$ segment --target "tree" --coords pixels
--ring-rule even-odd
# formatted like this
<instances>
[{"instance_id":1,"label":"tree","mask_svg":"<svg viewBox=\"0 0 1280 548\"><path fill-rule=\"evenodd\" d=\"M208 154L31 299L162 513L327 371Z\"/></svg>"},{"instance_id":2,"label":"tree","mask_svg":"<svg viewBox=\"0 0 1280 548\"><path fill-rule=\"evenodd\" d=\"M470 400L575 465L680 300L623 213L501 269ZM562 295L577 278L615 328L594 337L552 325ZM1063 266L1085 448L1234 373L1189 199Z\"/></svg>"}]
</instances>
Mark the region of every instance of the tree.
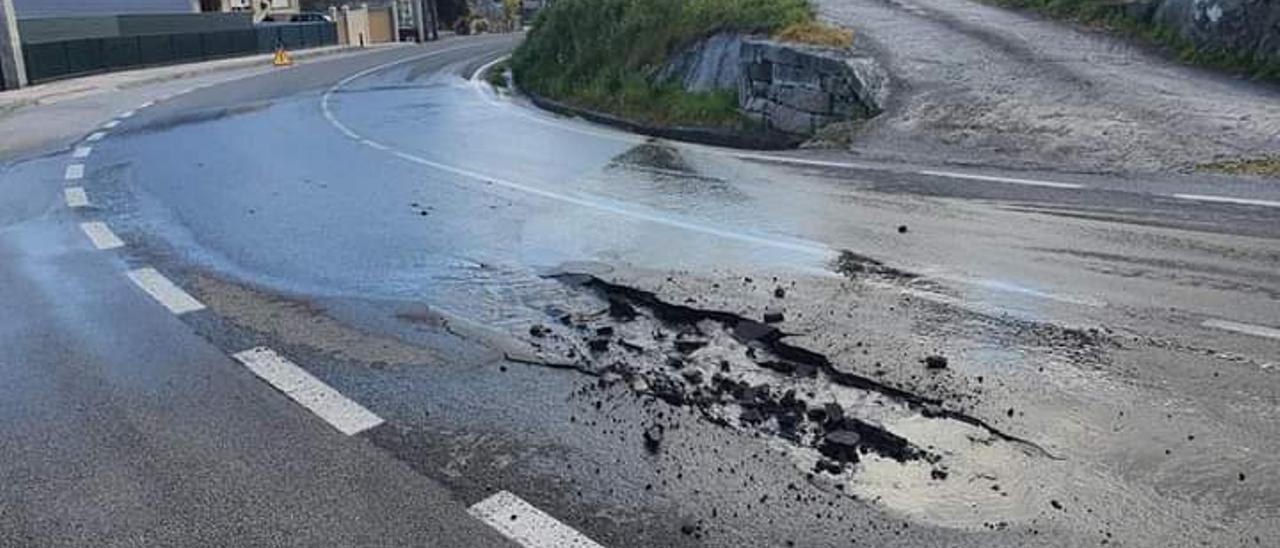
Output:
<instances>
[{"instance_id":1,"label":"tree","mask_svg":"<svg viewBox=\"0 0 1280 548\"><path fill-rule=\"evenodd\" d=\"M522 5L522 0L503 0L503 5L506 30L513 31L516 29L518 22Z\"/></svg>"}]
</instances>

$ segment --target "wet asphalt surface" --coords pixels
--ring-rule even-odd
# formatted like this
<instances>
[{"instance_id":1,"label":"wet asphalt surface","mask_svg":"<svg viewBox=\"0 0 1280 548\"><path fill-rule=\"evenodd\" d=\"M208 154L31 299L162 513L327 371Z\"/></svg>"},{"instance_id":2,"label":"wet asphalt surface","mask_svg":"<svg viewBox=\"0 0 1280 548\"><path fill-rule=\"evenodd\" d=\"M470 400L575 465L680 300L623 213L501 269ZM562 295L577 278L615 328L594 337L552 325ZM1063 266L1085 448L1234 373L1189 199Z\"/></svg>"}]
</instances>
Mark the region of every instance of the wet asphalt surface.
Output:
<instances>
[{"instance_id":1,"label":"wet asphalt surface","mask_svg":"<svg viewBox=\"0 0 1280 548\"><path fill-rule=\"evenodd\" d=\"M129 349L139 360L199 345L206 354L269 345L388 421L356 439L469 505L499 490L511 491L606 546L879 546L1274 545L1280 532L1280 430L1277 425L1280 341L1204 327L1205 320L1280 325L1280 209L1257 206L1208 205L1161 197L1171 192L1227 191L1274 201L1275 187L1248 181L1126 180L1076 174L1031 174L1036 178L1089 184L1082 191L912 175L911 166L803 167L684 145L650 141L546 115L467 79L475 69L511 48L509 37L449 41L431 51L413 49L322 63L199 90L137 114L99 145L87 167L95 210L128 245L115 268L153 264L210 307L166 324L196 333ZM61 164L45 158L9 164L4 180L20 186L58 180ZM266 390L262 409L237 409L247 416L304 415ZM120 306L111 317L144 330L157 311ZM27 345L13 363L64 360L44 346ZM93 287L53 291L49 301L96 300ZM129 345L117 326L92 325L106 347ZM31 340L23 319L9 318L5 339ZM498 541L475 537L461 545L491 546ZM32 252L11 251L15 261L32 262ZM397 63L336 84L371 66Z\"/></svg>"}]
</instances>

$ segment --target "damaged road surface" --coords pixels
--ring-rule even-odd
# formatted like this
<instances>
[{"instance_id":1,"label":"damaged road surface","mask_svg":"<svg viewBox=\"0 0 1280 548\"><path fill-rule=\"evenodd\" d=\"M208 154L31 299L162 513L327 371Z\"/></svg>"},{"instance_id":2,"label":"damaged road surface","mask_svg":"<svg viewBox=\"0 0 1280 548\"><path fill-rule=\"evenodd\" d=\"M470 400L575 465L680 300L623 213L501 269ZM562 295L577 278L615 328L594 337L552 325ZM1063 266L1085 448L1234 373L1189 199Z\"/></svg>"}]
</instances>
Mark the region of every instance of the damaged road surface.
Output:
<instances>
[{"instance_id":1,"label":"damaged road surface","mask_svg":"<svg viewBox=\"0 0 1280 548\"><path fill-rule=\"evenodd\" d=\"M826 356L785 342L786 335L775 326L722 311L705 310L662 302L652 293L613 284L588 275L563 274L556 279L596 291L609 301L608 317L615 325L594 326L590 323L576 323L571 315L566 321L584 336L588 351L567 343L566 357L578 357L580 372L625 383L637 391L677 406L694 406L709 420L720 425L762 429L835 460L815 462L814 470L837 470L859 461L859 454L873 453L901 462L922 458L936 465L940 459L879 425L885 418L912 413L971 426L998 440L1021 445L1042 457L1049 454L1034 443L996 429L979 418L947 408L941 399L924 396L837 367ZM860 418L857 413L872 405L875 419ZM621 352L608 352L615 343Z\"/></svg>"},{"instance_id":2,"label":"damaged road surface","mask_svg":"<svg viewBox=\"0 0 1280 548\"><path fill-rule=\"evenodd\" d=\"M51 310L38 325L66 325L61 306L110 296L120 315L94 325L93 344L125 349L197 344L210 367L181 369L185 385L166 375L99 376L98 361L70 373L19 366L69 361L18 318L0 324L0 336L26 337L11 375L29 383L31 370L85 380L86 400L48 404L110 410L142 445L166 422L131 422L125 388L151 394L219 379L216 401L196 398L247 425L273 424L283 435L203 440L233 463L234 448L268 438L278 474L306 473L286 457L292 446L320 456L331 442L377 466L332 464L344 470L395 471L377 481L343 475L363 497L389 493L382 519L421 534L445 530L439 545L501 546L495 534L531 523L557 523L606 548L785 546L1274 546L1280 538L1280 341L1263 335L1280 327L1280 212L1258 206L1188 203L1128 181L1089 179L1093 192L912 175L927 165L857 170L740 157L723 151L641 138L546 115L468 78L514 45L510 37L459 38L334 64L316 63L198 90L139 112L94 145L82 168L88 207L58 208L65 158L34 159L9 165L5 180L48 192L0 217L28 214L39 224L16 222L0 232L0 277L44 280L21 301ZM278 390L226 356L264 347L380 419L347 438L284 390ZM205 308L175 316L123 276L151 267ZM537 509L492 528L467 509L495 499ZM227 467L209 465L191 498L234 506L241 499L207 496ZM80 224L106 224L124 245L107 251L92 249ZM7 491L9 507L44 501L32 480ZM12 408L25 440L41 439L41 415ZM439 493L444 516L397 500L420 492ZM150 490L121 463L124 499ZM322 493L290 509L328 508ZM96 532L82 508L67 519ZM0 511L0 532L21 519ZM100 285L119 271L120 287Z\"/></svg>"}]
</instances>

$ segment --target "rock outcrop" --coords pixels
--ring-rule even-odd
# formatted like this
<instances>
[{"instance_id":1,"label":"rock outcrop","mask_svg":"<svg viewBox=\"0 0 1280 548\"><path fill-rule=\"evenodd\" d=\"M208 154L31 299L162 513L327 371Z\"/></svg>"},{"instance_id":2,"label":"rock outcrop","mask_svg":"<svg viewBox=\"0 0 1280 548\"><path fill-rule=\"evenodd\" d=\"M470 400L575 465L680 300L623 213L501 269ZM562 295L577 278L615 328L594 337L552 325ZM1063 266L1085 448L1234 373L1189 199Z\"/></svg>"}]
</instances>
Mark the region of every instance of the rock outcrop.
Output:
<instances>
[{"instance_id":1,"label":"rock outcrop","mask_svg":"<svg viewBox=\"0 0 1280 548\"><path fill-rule=\"evenodd\" d=\"M655 79L662 82L676 82L689 91L736 90L740 109L748 118L758 121L766 129L794 135L810 135L829 123L872 117L881 111L887 91L887 74L873 58L844 49L820 48L725 33L719 33L699 42L676 55L656 73Z\"/></svg>"},{"instance_id":2,"label":"rock outcrop","mask_svg":"<svg viewBox=\"0 0 1280 548\"><path fill-rule=\"evenodd\" d=\"M1280 63L1280 3L1273 0L1137 0L1125 6L1129 15L1141 21L1172 29L1201 48L1234 52L1247 55L1260 64Z\"/></svg>"},{"instance_id":3,"label":"rock outcrop","mask_svg":"<svg viewBox=\"0 0 1280 548\"><path fill-rule=\"evenodd\" d=\"M741 72L740 54L744 39L742 35L734 33L718 33L687 48L675 56L658 72L656 79L665 82L678 81L685 90L692 92L706 92L725 89L736 89Z\"/></svg>"}]
</instances>

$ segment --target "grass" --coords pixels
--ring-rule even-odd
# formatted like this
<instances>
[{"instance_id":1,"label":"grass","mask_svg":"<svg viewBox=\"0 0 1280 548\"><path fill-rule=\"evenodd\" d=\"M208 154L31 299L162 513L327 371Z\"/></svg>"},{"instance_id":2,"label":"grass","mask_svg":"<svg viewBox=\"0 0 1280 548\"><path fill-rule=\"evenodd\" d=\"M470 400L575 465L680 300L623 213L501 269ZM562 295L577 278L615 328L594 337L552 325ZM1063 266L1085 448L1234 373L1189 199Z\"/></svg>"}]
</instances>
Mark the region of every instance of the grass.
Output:
<instances>
[{"instance_id":1,"label":"grass","mask_svg":"<svg viewBox=\"0 0 1280 548\"><path fill-rule=\"evenodd\" d=\"M1273 155L1259 158L1232 160L1202 164L1197 166L1197 170L1224 173L1235 175L1243 175L1273 178L1280 178L1280 155Z\"/></svg>"},{"instance_id":2,"label":"grass","mask_svg":"<svg viewBox=\"0 0 1280 548\"><path fill-rule=\"evenodd\" d=\"M854 36L853 32L814 21L800 23L795 23L787 26L774 34L775 39L786 42L793 42L826 47L845 48L852 46Z\"/></svg>"},{"instance_id":3,"label":"grass","mask_svg":"<svg viewBox=\"0 0 1280 548\"><path fill-rule=\"evenodd\" d=\"M506 73L509 68L509 60L504 60L493 65L487 69L483 77L488 83L496 88L503 89L507 88L508 84Z\"/></svg>"},{"instance_id":4,"label":"grass","mask_svg":"<svg viewBox=\"0 0 1280 548\"><path fill-rule=\"evenodd\" d=\"M528 91L579 106L609 112L647 123L665 125L740 126L745 122L737 110L736 92L688 93L677 85L653 83L650 78L675 53L701 39L720 31L773 34L789 27L814 22L814 14L808 0L560 0L541 11L524 42L512 56L512 71L517 82Z\"/></svg>"},{"instance_id":5,"label":"grass","mask_svg":"<svg viewBox=\"0 0 1280 548\"><path fill-rule=\"evenodd\" d=\"M1102 28L1152 46L1157 46L1167 51L1181 62L1248 76L1258 80L1280 83L1280 61L1255 58L1250 52L1230 51L1219 48L1201 47L1172 29L1162 25L1138 20L1125 14L1121 5L1113 0L983 0L988 3L1004 7L1030 10L1060 19L1070 20Z\"/></svg>"}]
</instances>

